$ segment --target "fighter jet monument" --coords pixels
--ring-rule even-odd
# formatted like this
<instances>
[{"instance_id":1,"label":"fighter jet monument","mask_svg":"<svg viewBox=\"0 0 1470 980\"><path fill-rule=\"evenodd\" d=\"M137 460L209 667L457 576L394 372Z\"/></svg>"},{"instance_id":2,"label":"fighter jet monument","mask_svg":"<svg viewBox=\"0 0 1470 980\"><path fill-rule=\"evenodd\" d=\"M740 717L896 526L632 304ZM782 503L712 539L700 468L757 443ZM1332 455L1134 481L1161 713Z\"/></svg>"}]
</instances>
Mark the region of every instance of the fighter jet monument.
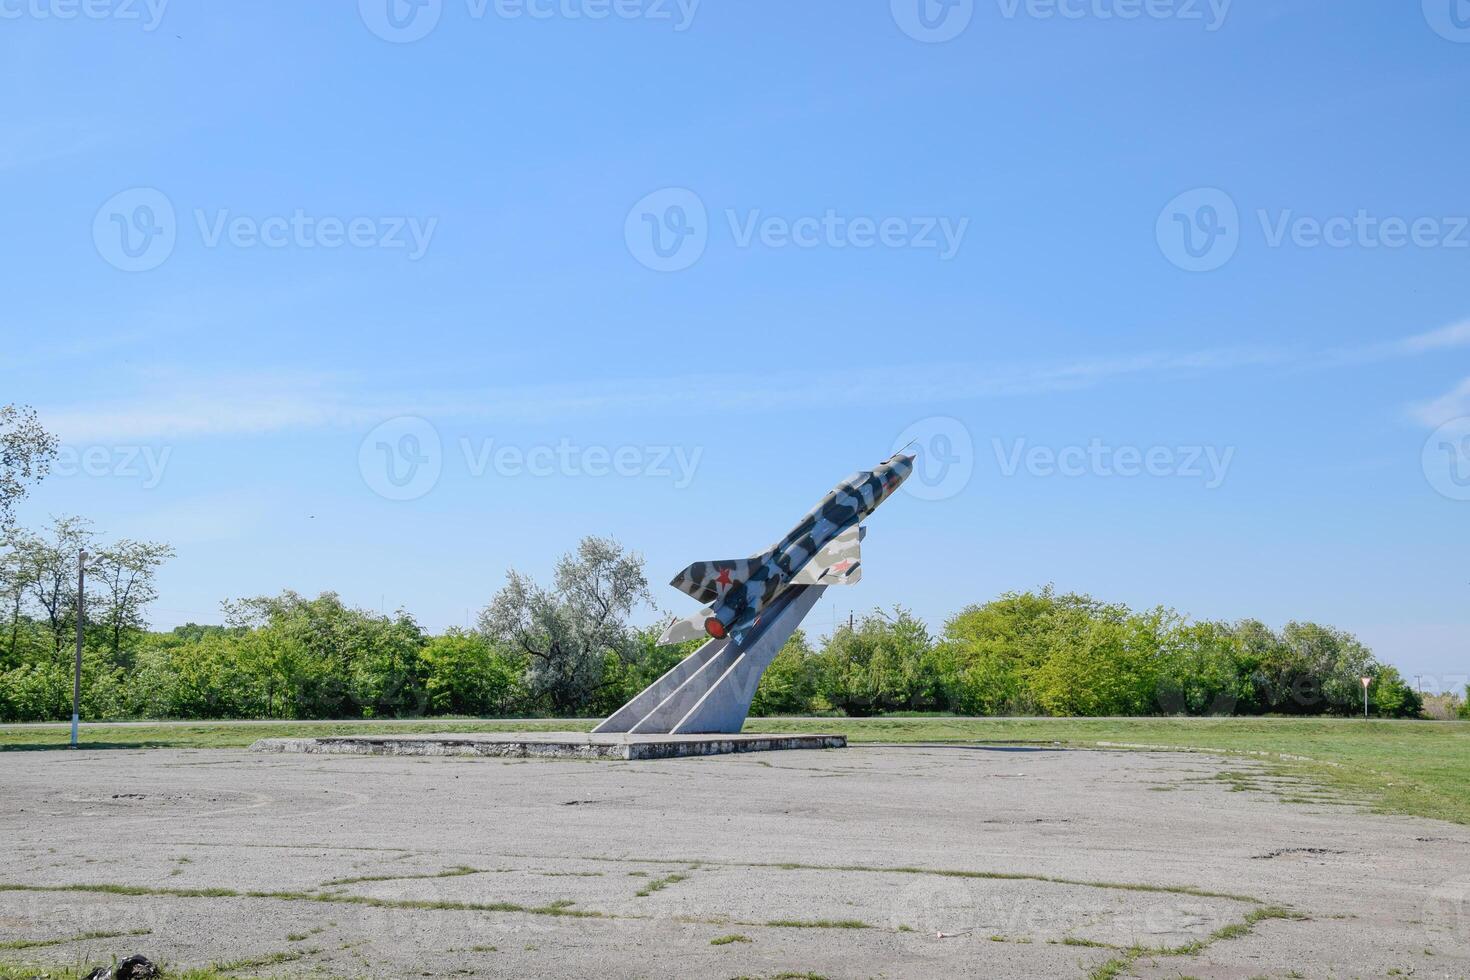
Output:
<instances>
[{"instance_id":1,"label":"fighter jet monument","mask_svg":"<svg viewBox=\"0 0 1470 980\"><path fill-rule=\"evenodd\" d=\"M748 558L693 562L670 582L704 605L696 614L670 624L661 637L662 645L708 636L705 643L594 729L594 734L677 734L740 733L761 675L828 586L855 584L862 576L860 544L867 530L862 523L913 471L915 456L899 452L869 471L859 471L841 482L773 546Z\"/></svg>"}]
</instances>

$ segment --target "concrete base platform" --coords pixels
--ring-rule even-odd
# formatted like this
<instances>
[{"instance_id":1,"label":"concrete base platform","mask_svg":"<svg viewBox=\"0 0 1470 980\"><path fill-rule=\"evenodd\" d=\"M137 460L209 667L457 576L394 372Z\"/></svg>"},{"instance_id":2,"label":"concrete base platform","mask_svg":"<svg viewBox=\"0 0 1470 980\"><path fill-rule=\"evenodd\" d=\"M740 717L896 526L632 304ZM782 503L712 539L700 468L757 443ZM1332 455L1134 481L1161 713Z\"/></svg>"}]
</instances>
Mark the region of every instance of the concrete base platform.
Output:
<instances>
[{"instance_id":1,"label":"concrete base platform","mask_svg":"<svg viewBox=\"0 0 1470 980\"><path fill-rule=\"evenodd\" d=\"M409 756L478 756L642 760L764 751L845 748L846 736L831 734L763 734L665 735L595 734L576 732L537 732L533 733L446 733L411 735L375 735L262 739L251 745L251 751L334 754Z\"/></svg>"}]
</instances>

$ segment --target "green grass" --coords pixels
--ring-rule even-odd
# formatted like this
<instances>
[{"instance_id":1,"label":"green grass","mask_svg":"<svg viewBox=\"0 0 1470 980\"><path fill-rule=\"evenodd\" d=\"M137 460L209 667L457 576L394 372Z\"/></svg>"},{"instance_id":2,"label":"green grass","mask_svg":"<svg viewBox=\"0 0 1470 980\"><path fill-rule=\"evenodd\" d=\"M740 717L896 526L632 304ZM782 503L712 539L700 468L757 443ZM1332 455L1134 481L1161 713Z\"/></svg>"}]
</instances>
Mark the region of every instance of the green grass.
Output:
<instances>
[{"instance_id":1,"label":"green grass","mask_svg":"<svg viewBox=\"0 0 1470 980\"><path fill-rule=\"evenodd\" d=\"M303 951L281 951L261 956L249 957L227 962L213 964L213 969L220 973L236 973L240 971L258 969L262 967L278 965L295 961L302 958L307 954Z\"/></svg>"},{"instance_id":2,"label":"green grass","mask_svg":"<svg viewBox=\"0 0 1470 980\"><path fill-rule=\"evenodd\" d=\"M433 879L464 876L485 873L485 870L466 866L457 866L434 873L362 876L333 879L323 882L322 887L344 886L350 884L423 879Z\"/></svg>"},{"instance_id":3,"label":"green grass","mask_svg":"<svg viewBox=\"0 0 1470 980\"><path fill-rule=\"evenodd\" d=\"M1470 768L1470 722L1366 721L1358 719L1227 718L1219 719L1019 719L924 716L866 719L832 718L751 719L747 731L830 732L846 734L853 743L975 742L1096 747L1101 743L1156 748L1217 750L1255 754L1350 799L1367 801L1374 809L1470 824L1470 781L1462 777ZM260 738L351 734L377 730L396 733L588 730L596 723L587 719L481 720L436 719L431 721L355 723L323 722L153 724L133 726L82 726L82 745L89 748L243 748ZM63 748L68 735L65 726L0 726L0 750L41 750ZM1310 803L1330 803L1298 794L1291 798Z\"/></svg>"},{"instance_id":4,"label":"green grass","mask_svg":"<svg viewBox=\"0 0 1470 980\"><path fill-rule=\"evenodd\" d=\"M152 930L146 929L108 932L97 931L47 939L25 940L13 940L0 943L0 951L14 951L103 939L149 935Z\"/></svg>"},{"instance_id":5,"label":"green grass","mask_svg":"<svg viewBox=\"0 0 1470 980\"><path fill-rule=\"evenodd\" d=\"M95 966L110 965L98 962L81 967L50 964L18 963L0 963L0 980L77 980L89 973ZM160 966L161 980L241 980L238 976L229 975L214 968L201 968L178 970Z\"/></svg>"},{"instance_id":6,"label":"green grass","mask_svg":"<svg viewBox=\"0 0 1470 980\"><path fill-rule=\"evenodd\" d=\"M602 912L572 909L572 900L558 900L537 907L507 902L470 902L403 899L399 900L332 892L280 891L240 891L226 888L180 889L101 883L82 883L62 885L35 885L0 882L0 892L71 892L187 898L251 898L323 903L359 905L371 907L429 910L491 912L514 912L535 915L580 918L605 918Z\"/></svg>"},{"instance_id":7,"label":"green grass","mask_svg":"<svg viewBox=\"0 0 1470 980\"><path fill-rule=\"evenodd\" d=\"M670 885L686 880L687 876L676 873L650 881L645 887L635 893L637 897L646 897Z\"/></svg>"},{"instance_id":8,"label":"green grass","mask_svg":"<svg viewBox=\"0 0 1470 980\"><path fill-rule=\"evenodd\" d=\"M833 929L869 929L873 927L863 921L846 919L842 920L830 920L826 919L816 920L779 919L764 922L759 924L769 927L778 928L797 928L806 929L810 928Z\"/></svg>"},{"instance_id":9,"label":"green grass","mask_svg":"<svg viewBox=\"0 0 1470 980\"><path fill-rule=\"evenodd\" d=\"M741 934L730 934L715 938L710 940L710 945L716 946L727 945L737 943L751 943L752 941L749 937Z\"/></svg>"}]
</instances>

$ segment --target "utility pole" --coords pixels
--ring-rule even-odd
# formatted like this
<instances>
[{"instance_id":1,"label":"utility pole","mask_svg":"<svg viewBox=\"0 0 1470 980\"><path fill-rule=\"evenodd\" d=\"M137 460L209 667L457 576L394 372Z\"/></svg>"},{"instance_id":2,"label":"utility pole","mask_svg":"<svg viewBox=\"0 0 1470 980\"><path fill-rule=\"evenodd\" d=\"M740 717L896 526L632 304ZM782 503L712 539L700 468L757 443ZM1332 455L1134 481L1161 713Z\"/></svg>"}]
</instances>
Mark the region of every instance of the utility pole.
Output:
<instances>
[{"instance_id":1,"label":"utility pole","mask_svg":"<svg viewBox=\"0 0 1470 980\"><path fill-rule=\"evenodd\" d=\"M88 556L85 550L80 550L78 558L78 582L76 628L76 642L73 703L71 726L70 747L74 749L78 746L79 709L81 686L85 605L85 562Z\"/></svg>"}]
</instances>

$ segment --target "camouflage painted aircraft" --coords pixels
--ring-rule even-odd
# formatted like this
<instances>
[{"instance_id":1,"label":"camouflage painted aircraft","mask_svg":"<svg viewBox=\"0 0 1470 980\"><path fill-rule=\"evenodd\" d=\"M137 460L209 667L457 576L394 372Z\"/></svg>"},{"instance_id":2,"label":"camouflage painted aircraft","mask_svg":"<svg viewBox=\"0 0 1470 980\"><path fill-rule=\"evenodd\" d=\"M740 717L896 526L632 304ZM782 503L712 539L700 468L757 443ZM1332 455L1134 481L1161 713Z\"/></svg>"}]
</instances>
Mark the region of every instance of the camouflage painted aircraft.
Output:
<instances>
[{"instance_id":1,"label":"camouflage painted aircraft","mask_svg":"<svg viewBox=\"0 0 1470 980\"><path fill-rule=\"evenodd\" d=\"M768 549L749 558L695 562L678 574L670 584L708 605L696 615L671 623L660 639L663 644L677 643L704 635L717 639L729 638L738 647L765 610L798 586L855 584L861 576L860 543L866 529L860 523L897 489L913 470L915 455L897 453L870 471L859 471L840 483L782 539Z\"/></svg>"}]
</instances>

